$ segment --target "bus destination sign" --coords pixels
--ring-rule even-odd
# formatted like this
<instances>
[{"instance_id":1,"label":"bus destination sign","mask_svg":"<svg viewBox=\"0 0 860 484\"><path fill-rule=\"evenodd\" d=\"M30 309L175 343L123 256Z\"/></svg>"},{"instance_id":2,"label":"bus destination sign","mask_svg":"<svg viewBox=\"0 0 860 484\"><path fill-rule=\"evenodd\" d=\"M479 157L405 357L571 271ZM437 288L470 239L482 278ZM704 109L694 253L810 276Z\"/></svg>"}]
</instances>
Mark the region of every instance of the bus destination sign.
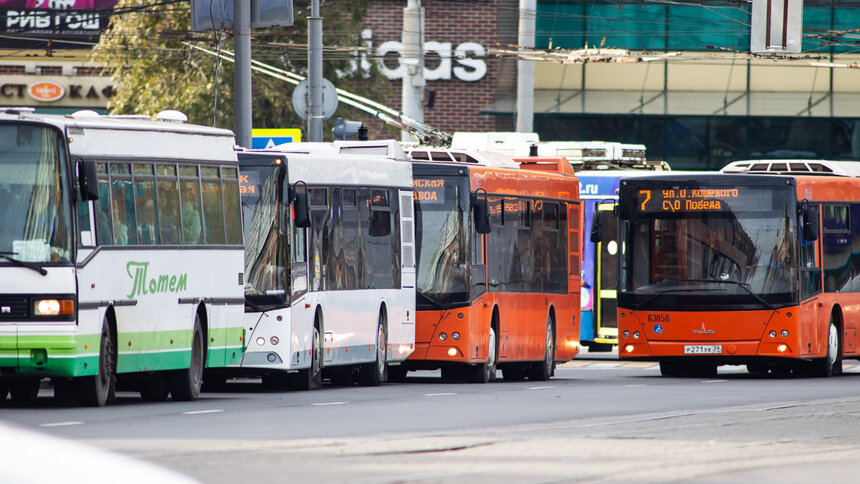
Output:
<instances>
[{"instance_id":1,"label":"bus destination sign","mask_svg":"<svg viewBox=\"0 0 860 484\"><path fill-rule=\"evenodd\" d=\"M772 206L772 193L767 190L746 187L740 188L716 187L673 187L669 188L649 189L638 189L638 204L640 212L651 213L713 212L730 211L729 202L736 211L739 207L744 211L755 211L770 210Z\"/></svg>"},{"instance_id":2,"label":"bus destination sign","mask_svg":"<svg viewBox=\"0 0 860 484\"><path fill-rule=\"evenodd\" d=\"M432 204L440 204L445 202L445 183L443 179L435 178L416 178L413 180L414 200L418 202Z\"/></svg>"}]
</instances>

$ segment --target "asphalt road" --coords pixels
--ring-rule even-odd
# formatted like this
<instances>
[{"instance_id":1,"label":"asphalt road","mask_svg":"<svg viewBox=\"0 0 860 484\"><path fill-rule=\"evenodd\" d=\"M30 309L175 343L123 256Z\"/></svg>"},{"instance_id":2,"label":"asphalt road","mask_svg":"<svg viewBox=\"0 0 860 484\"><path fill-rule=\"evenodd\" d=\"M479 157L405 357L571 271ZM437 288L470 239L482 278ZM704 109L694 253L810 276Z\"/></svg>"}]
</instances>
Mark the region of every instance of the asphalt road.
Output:
<instances>
[{"instance_id":1,"label":"asphalt road","mask_svg":"<svg viewBox=\"0 0 860 484\"><path fill-rule=\"evenodd\" d=\"M144 403L130 393L120 393L116 404L102 409L61 407L50 398L52 390L44 388L36 405L20 407L8 402L0 409L1 420L57 436L85 442L170 468L206 483L319 481L323 482L659 482L805 482L827 479L855 481L860 469L860 365L846 361L846 374L828 379L749 376L741 367L722 367L717 378L663 378L655 364L578 359L559 368L551 382L492 382L485 385L442 383L435 372L422 372L402 384L386 384L379 388L325 386L313 392L266 392L254 381L232 382L224 392L204 393L197 402Z\"/></svg>"}]
</instances>

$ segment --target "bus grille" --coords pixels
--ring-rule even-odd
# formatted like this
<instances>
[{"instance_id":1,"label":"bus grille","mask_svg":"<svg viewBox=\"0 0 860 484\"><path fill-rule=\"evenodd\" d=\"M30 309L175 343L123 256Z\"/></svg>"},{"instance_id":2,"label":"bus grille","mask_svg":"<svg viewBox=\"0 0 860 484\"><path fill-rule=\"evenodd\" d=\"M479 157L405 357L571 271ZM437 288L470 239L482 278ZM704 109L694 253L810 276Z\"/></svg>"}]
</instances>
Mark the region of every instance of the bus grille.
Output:
<instances>
[{"instance_id":1,"label":"bus grille","mask_svg":"<svg viewBox=\"0 0 860 484\"><path fill-rule=\"evenodd\" d=\"M29 298L25 296L0 296L0 321L21 320L29 319Z\"/></svg>"}]
</instances>

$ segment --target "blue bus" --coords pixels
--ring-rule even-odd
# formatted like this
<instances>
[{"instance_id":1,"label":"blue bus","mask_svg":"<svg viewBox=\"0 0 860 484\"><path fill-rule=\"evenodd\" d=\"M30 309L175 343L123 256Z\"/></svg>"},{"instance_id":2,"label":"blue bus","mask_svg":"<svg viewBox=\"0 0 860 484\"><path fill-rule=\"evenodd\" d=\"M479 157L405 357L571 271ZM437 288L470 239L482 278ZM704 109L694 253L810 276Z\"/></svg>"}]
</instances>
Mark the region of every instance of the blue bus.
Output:
<instances>
[{"instance_id":1,"label":"blue bus","mask_svg":"<svg viewBox=\"0 0 860 484\"><path fill-rule=\"evenodd\" d=\"M611 351L618 341L616 301L617 269L616 255L619 247L617 241L608 239L602 242L592 243L586 235L583 242L583 254L581 268L581 344L592 352ZM644 157L644 147L641 147L641 157L621 157L611 149L607 149L607 159L579 163L575 160L571 160L580 181L580 198L583 208L583 233L587 233L596 210L604 212L605 234L615 234L617 226L614 210L618 197L619 180L623 177L638 173L670 170L664 162L645 162ZM605 143L623 150L627 145L616 143ZM638 148L642 145L632 145Z\"/></svg>"}]
</instances>

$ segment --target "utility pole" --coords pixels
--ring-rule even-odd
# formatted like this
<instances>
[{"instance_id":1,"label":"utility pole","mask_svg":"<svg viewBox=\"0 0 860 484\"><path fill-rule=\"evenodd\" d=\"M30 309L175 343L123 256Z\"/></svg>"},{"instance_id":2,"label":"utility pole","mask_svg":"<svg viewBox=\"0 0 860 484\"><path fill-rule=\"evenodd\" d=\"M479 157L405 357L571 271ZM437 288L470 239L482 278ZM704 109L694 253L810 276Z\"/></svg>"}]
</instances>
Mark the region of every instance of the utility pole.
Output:
<instances>
[{"instance_id":1,"label":"utility pole","mask_svg":"<svg viewBox=\"0 0 860 484\"><path fill-rule=\"evenodd\" d=\"M407 5L403 12L403 30L402 35L403 53L400 60L405 70L402 80L402 101L401 111L407 117L420 123L424 122L423 102L423 93L426 82L423 74L424 60L423 50L424 38L424 21L423 10L420 5L420 0L408 0ZM401 141L412 142L418 141L414 137L404 131L401 136Z\"/></svg>"},{"instance_id":2,"label":"utility pole","mask_svg":"<svg viewBox=\"0 0 860 484\"><path fill-rule=\"evenodd\" d=\"M235 138L238 145L249 148L251 147L252 130L251 75L251 13L250 0L235 0L234 5L234 50L235 66L234 70L235 108Z\"/></svg>"},{"instance_id":3,"label":"utility pole","mask_svg":"<svg viewBox=\"0 0 860 484\"><path fill-rule=\"evenodd\" d=\"M516 128L518 132L527 133L533 132L534 104L534 63L530 60L518 59L516 119ZM532 50L535 44L536 0L519 0L519 30L518 39L519 51L521 56L526 49Z\"/></svg>"},{"instance_id":4,"label":"utility pole","mask_svg":"<svg viewBox=\"0 0 860 484\"><path fill-rule=\"evenodd\" d=\"M323 114L322 83L323 79L322 68L322 19L319 11L320 7L319 0L312 0L312 8L311 15L308 19L308 134L308 140L312 142L323 142L322 128Z\"/></svg>"}]
</instances>

